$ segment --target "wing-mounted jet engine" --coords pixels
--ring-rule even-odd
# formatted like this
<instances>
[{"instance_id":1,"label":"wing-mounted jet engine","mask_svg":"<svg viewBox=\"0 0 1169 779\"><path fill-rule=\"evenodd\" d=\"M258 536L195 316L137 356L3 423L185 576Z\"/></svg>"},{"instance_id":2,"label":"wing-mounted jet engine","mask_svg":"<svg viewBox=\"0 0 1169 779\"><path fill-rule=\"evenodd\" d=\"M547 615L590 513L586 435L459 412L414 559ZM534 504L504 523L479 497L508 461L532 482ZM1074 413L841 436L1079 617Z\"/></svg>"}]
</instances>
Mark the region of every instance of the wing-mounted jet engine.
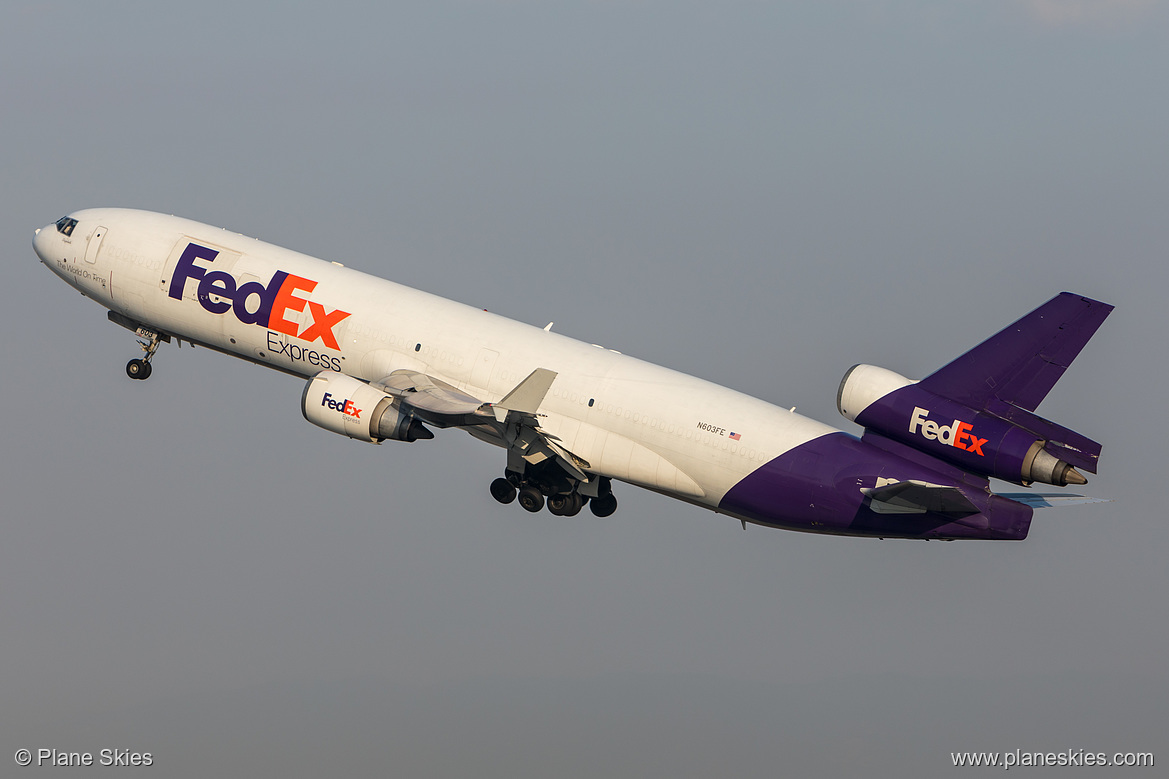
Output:
<instances>
[{"instance_id":1,"label":"wing-mounted jet engine","mask_svg":"<svg viewBox=\"0 0 1169 779\"><path fill-rule=\"evenodd\" d=\"M435 435L417 419L413 410L395 403L392 396L351 376L331 371L322 371L309 380L302 395L302 412L306 420L327 430L370 443L379 443L385 439L410 442L421 439L432 439Z\"/></svg>"},{"instance_id":2,"label":"wing-mounted jet engine","mask_svg":"<svg viewBox=\"0 0 1169 779\"><path fill-rule=\"evenodd\" d=\"M913 381L882 367L856 364L844 376L838 392L838 409L843 416L865 427L865 440L886 437L979 476L996 478L1026 486L1036 482L1061 486L1087 483L1077 468L1095 474L1102 445L1032 413L1114 307L1069 293L1063 293L921 381Z\"/></svg>"}]
</instances>

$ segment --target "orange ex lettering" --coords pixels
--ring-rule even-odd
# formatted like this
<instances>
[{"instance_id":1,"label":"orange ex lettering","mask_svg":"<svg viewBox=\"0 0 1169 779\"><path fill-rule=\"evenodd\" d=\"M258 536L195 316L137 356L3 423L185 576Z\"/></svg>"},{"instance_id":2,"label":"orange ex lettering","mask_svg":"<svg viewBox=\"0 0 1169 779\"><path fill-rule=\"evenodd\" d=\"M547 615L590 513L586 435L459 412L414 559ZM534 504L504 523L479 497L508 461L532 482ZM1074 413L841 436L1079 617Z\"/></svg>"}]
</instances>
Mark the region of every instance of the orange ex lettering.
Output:
<instances>
[{"instance_id":1,"label":"orange ex lettering","mask_svg":"<svg viewBox=\"0 0 1169 779\"><path fill-rule=\"evenodd\" d=\"M350 315L346 312L337 309L327 314L324 307L314 301L308 301L309 310L313 320L312 324L299 334L298 338L310 342L320 337L325 346L337 350L341 349L332 330L333 326Z\"/></svg>"},{"instance_id":2,"label":"orange ex lettering","mask_svg":"<svg viewBox=\"0 0 1169 779\"><path fill-rule=\"evenodd\" d=\"M980 456L984 456L981 446L986 443L988 439L976 437L968 432L973 429L973 424L962 422L957 422L957 432L954 438L954 446L977 454ZM966 444L962 443L964 438L970 439L970 442Z\"/></svg>"},{"instance_id":3,"label":"orange ex lettering","mask_svg":"<svg viewBox=\"0 0 1169 779\"><path fill-rule=\"evenodd\" d=\"M299 329L295 323L287 321L284 317L286 310L291 309L298 312L304 311L307 300L294 296L293 292L299 289L309 293L316 287L317 282L289 274L280 287L274 300L268 326L272 330L296 337Z\"/></svg>"}]
</instances>

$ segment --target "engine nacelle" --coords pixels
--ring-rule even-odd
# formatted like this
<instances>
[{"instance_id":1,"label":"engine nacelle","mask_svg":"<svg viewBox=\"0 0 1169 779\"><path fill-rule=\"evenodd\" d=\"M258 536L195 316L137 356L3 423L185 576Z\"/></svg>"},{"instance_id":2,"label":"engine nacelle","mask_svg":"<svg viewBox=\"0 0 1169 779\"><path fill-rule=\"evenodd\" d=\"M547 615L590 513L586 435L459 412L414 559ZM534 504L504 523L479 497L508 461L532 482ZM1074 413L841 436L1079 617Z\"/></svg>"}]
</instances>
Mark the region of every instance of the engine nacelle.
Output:
<instances>
[{"instance_id":1,"label":"engine nacelle","mask_svg":"<svg viewBox=\"0 0 1169 779\"><path fill-rule=\"evenodd\" d=\"M404 412L394 404L392 397L349 375L331 371L322 371L309 379L302 396L302 412L306 420L324 429L366 442L377 443L387 439L411 442L415 440L433 438L434 434L415 418L412 411Z\"/></svg>"},{"instance_id":2,"label":"engine nacelle","mask_svg":"<svg viewBox=\"0 0 1169 779\"><path fill-rule=\"evenodd\" d=\"M857 416L874 402L896 390L917 383L888 369L866 364L858 364L850 368L843 377L838 391L837 404L839 412L851 421L857 422Z\"/></svg>"},{"instance_id":3,"label":"engine nacelle","mask_svg":"<svg viewBox=\"0 0 1169 779\"><path fill-rule=\"evenodd\" d=\"M974 409L916 386L916 382L886 369L869 365L856 365L843 376L838 393L838 409L842 415L876 433L953 464L967 471L1024 485L1039 482L1061 486L1086 483L1086 479L1071 465L1048 451L1059 451L1062 445L1045 440L1044 435L1066 433L1066 440L1078 435L1020 409L1008 407L1013 419Z\"/></svg>"}]
</instances>

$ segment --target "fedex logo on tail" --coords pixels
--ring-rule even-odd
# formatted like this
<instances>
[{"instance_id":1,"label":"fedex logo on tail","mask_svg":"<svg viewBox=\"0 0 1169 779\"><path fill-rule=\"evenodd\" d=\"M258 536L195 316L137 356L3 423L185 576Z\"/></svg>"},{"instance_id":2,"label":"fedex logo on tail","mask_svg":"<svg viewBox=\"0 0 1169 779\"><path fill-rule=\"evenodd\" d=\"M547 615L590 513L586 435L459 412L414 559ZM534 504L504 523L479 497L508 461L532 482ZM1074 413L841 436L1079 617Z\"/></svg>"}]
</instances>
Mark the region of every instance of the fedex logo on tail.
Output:
<instances>
[{"instance_id":1,"label":"fedex logo on tail","mask_svg":"<svg viewBox=\"0 0 1169 779\"><path fill-rule=\"evenodd\" d=\"M198 281L197 295L200 305L211 314L224 314L231 310L240 321L246 324L256 324L310 343L319 338L326 347L339 350L339 345L332 328L351 314L340 310L327 311L321 304L295 295L298 291L309 293L316 287L317 282L278 270L266 286L255 280L238 286L236 279L227 272L208 269L195 263L199 259L211 263L218 255L219 251L190 242L177 263L168 291L169 297L182 300L188 278ZM307 304L313 322L302 330L285 318L288 311L303 312ZM212 294L224 300L211 301ZM249 310L249 305L255 305L254 310Z\"/></svg>"},{"instance_id":2,"label":"fedex logo on tail","mask_svg":"<svg viewBox=\"0 0 1169 779\"><path fill-rule=\"evenodd\" d=\"M929 411L916 406L910 420L909 433L917 433L929 440L936 440L943 444L952 446L983 456L982 445L986 443L988 439L975 437L970 431L974 428L972 424L955 420L952 425L944 426L938 425L935 421L927 419Z\"/></svg>"}]
</instances>

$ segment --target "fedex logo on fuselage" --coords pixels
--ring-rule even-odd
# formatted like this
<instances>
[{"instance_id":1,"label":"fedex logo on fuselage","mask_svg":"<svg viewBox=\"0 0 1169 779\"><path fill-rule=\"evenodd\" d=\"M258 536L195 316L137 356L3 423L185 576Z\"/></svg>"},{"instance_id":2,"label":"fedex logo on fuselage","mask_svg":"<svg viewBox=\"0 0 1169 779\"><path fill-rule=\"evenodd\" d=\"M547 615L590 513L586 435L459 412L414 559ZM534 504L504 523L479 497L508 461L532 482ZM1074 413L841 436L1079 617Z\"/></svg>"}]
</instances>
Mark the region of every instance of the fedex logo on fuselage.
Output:
<instances>
[{"instance_id":1,"label":"fedex logo on fuselage","mask_svg":"<svg viewBox=\"0 0 1169 779\"><path fill-rule=\"evenodd\" d=\"M952 446L983 456L982 445L986 443L988 439L975 437L970 431L974 428L972 424L955 420L952 425L942 426L926 418L930 411L916 406L910 420L909 433L918 433L929 440L936 440L943 444Z\"/></svg>"},{"instance_id":2,"label":"fedex logo on fuselage","mask_svg":"<svg viewBox=\"0 0 1169 779\"><path fill-rule=\"evenodd\" d=\"M336 400L330 393L326 392L323 396L321 405L359 420L362 409L356 407L352 400L348 399L342 400Z\"/></svg>"},{"instance_id":3,"label":"fedex logo on fuselage","mask_svg":"<svg viewBox=\"0 0 1169 779\"><path fill-rule=\"evenodd\" d=\"M188 278L198 281L197 295L200 305L211 314L224 314L231 310L240 321L246 324L255 324L309 342L320 339L326 347L339 350L339 344L332 328L351 314L340 310L327 311L321 304L295 295L296 291L311 292L318 282L277 270L266 286L255 280L238 286L236 279L226 271L210 270L196 263L196 259L213 263L219 251L190 242L179 259L170 283L168 296L178 300L182 299ZM307 304L313 322L302 330L285 318L287 311L303 312ZM252 299L256 301L254 310L248 310ZM211 295L224 299L219 301L212 301Z\"/></svg>"}]
</instances>

